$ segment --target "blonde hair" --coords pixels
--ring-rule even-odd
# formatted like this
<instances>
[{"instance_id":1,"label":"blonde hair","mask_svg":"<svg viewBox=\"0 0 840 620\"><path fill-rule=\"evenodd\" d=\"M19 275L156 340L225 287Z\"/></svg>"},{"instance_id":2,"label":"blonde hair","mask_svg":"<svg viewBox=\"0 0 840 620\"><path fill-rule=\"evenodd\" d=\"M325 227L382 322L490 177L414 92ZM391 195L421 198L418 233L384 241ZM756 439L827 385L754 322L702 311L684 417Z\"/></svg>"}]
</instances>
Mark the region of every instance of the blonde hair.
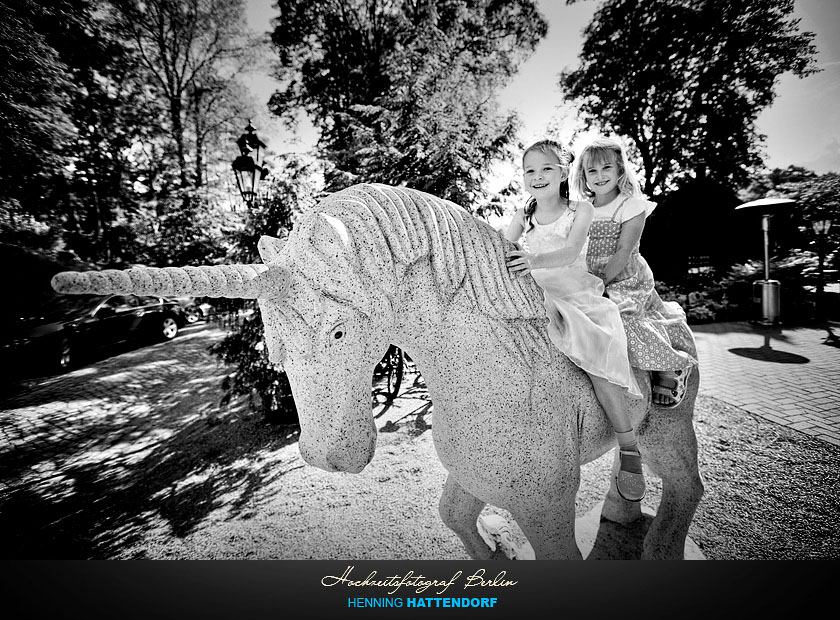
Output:
<instances>
[{"instance_id":1,"label":"blonde hair","mask_svg":"<svg viewBox=\"0 0 840 620\"><path fill-rule=\"evenodd\" d=\"M638 197L644 197L639 183L628 160L625 150L619 142L609 138L602 137L594 140L585 147L578 158L572 174L572 187L581 199L591 199L596 194L587 186L585 171L591 164L596 163L613 162L619 169L619 175L617 186L620 193L627 196Z\"/></svg>"}]
</instances>

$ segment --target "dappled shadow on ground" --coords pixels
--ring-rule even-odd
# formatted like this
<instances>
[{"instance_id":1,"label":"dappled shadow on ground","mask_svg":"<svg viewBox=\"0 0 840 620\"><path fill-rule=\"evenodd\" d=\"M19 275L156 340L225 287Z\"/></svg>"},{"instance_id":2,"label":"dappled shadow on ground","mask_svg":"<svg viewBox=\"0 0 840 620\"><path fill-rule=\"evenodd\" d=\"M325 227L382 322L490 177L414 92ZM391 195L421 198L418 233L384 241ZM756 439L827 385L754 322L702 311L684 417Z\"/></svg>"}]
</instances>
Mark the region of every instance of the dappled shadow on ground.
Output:
<instances>
[{"instance_id":1,"label":"dappled shadow on ground","mask_svg":"<svg viewBox=\"0 0 840 620\"><path fill-rule=\"evenodd\" d=\"M224 508L228 518L237 518L245 506L253 509L258 491L286 473L283 464L271 458L271 453L297 439L296 432L267 425L254 417L211 426L205 419L197 420L160 444L144 457L131 462L122 455L103 461L83 463L66 468L61 476L36 486L4 491L0 524L5 540L0 556L9 559L106 559L118 556L121 548L136 545L152 527L167 527L173 536L182 537L188 534L212 512Z\"/></svg>"},{"instance_id":2,"label":"dappled shadow on ground","mask_svg":"<svg viewBox=\"0 0 840 620\"><path fill-rule=\"evenodd\" d=\"M37 392L5 403L3 434L10 436L15 429L10 446L0 447L0 557L7 559L104 559L121 557L121 550L137 544L148 530L165 527L174 537L186 536L212 514L219 519L236 518L260 504L259 491L301 464L300 459L279 458L277 450L298 440L297 426L272 426L240 402L222 411L217 407L219 382L226 372L205 351L212 338L206 335L182 340L177 347L133 351L82 376L64 378Z\"/></svg>"},{"instance_id":3,"label":"dappled shadow on ground","mask_svg":"<svg viewBox=\"0 0 840 620\"><path fill-rule=\"evenodd\" d=\"M823 342L823 344L836 347L840 347L840 336L834 331L838 327L829 323L824 325L822 329L826 330L827 334Z\"/></svg>"},{"instance_id":4,"label":"dappled shadow on ground","mask_svg":"<svg viewBox=\"0 0 840 620\"><path fill-rule=\"evenodd\" d=\"M399 394L399 409L395 408L395 400L378 399L376 390L374 390L374 405L375 411L374 420L379 423L379 433L396 433L403 429L412 437L418 437L433 427L426 418L433 412L433 405L428 394L424 381L419 373L414 372L406 376L408 380Z\"/></svg>"}]
</instances>

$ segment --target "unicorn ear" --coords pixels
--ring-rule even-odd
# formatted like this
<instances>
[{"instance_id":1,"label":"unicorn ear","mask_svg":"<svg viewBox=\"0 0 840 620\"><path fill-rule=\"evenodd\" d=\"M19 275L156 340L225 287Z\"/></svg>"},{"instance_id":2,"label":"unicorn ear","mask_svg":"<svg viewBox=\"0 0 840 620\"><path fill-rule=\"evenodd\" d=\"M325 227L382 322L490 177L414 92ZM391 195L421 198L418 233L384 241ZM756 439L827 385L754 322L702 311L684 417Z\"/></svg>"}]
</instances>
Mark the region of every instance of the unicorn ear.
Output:
<instances>
[{"instance_id":1,"label":"unicorn ear","mask_svg":"<svg viewBox=\"0 0 840 620\"><path fill-rule=\"evenodd\" d=\"M260 238L258 245L258 251L263 261L266 265L277 262L279 258L281 250L284 244L283 240L265 235Z\"/></svg>"},{"instance_id":2,"label":"unicorn ear","mask_svg":"<svg viewBox=\"0 0 840 620\"><path fill-rule=\"evenodd\" d=\"M319 215L332 227L341 240L345 248L350 248L350 238L349 233L344 223L336 217L327 214L321 213Z\"/></svg>"},{"instance_id":3,"label":"unicorn ear","mask_svg":"<svg viewBox=\"0 0 840 620\"><path fill-rule=\"evenodd\" d=\"M255 287L260 291L259 296L260 299L269 299L278 301L287 295L292 285L292 277L289 270L279 265L271 265L266 271L257 276L254 280Z\"/></svg>"}]
</instances>

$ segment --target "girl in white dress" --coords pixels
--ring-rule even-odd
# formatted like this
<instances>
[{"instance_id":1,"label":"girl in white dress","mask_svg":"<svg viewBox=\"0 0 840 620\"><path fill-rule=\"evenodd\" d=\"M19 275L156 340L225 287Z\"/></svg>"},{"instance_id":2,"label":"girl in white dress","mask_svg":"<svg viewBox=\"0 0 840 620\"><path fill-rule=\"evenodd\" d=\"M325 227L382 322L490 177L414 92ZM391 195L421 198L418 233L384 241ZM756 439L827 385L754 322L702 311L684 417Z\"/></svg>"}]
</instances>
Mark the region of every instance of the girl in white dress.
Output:
<instances>
[{"instance_id":1,"label":"girl in white dress","mask_svg":"<svg viewBox=\"0 0 840 620\"><path fill-rule=\"evenodd\" d=\"M604 287L600 279L588 272L586 261L588 234L594 211L592 203L571 201L569 197L569 175L573 158L572 152L554 141L541 141L527 148L523 157L524 185L531 197L526 206L515 214L505 236L516 244L525 233L525 251L511 251L507 268L519 275L531 274L544 291L546 308L549 319L549 335L555 346L589 375L597 396L615 431L619 447L619 466L615 484L621 496L630 501L640 501L646 492L636 435L628 415L626 397L638 398L642 396L629 362L626 338L617 306L603 295Z\"/></svg>"}]
</instances>

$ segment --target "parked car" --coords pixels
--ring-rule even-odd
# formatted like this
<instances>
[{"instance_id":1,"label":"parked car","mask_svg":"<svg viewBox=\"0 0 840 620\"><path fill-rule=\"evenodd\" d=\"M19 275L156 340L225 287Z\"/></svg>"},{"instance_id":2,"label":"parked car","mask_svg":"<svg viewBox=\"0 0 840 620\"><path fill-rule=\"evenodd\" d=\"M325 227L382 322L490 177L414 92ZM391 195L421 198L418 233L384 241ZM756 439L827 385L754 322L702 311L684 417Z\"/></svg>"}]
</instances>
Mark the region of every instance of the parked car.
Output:
<instances>
[{"instance_id":1,"label":"parked car","mask_svg":"<svg viewBox=\"0 0 840 620\"><path fill-rule=\"evenodd\" d=\"M186 322L191 324L203 319L207 319L216 313L214 306L202 298L198 298L187 296L167 298L175 301L180 305L182 313Z\"/></svg>"},{"instance_id":2,"label":"parked car","mask_svg":"<svg viewBox=\"0 0 840 620\"><path fill-rule=\"evenodd\" d=\"M73 366L81 355L118 343L133 340L170 340L176 336L185 319L178 303L160 297L128 295L70 295L56 297L44 307L38 316L22 319L12 326L2 345L5 363L29 364L61 370L66 370Z\"/></svg>"}]
</instances>

